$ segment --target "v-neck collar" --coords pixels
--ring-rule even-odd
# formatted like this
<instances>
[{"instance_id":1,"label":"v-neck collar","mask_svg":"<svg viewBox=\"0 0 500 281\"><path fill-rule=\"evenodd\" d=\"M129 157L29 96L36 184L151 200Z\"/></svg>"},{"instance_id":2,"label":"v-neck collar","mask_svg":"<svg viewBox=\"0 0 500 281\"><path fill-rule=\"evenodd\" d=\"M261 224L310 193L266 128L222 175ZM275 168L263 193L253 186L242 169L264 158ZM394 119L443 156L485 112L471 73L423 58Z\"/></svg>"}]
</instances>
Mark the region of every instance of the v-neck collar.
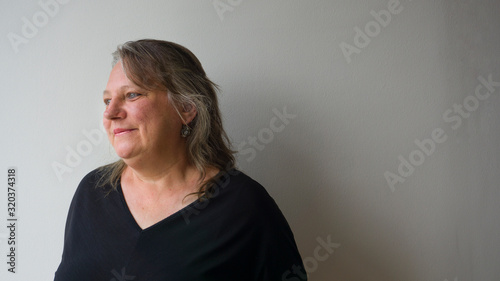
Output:
<instances>
[{"instance_id":1,"label":"v-neck collar","mask_svg":"<svg viewBox=\"0 0 500 281\"><path fill-rule=\"evenodd\" d=\"M121 184L121 178L118 183L117 189L122 205L124 211L136 230L141 233L147 232L157 227L177 218L189 209L196 208L194 205L198 203L199 199L197 199L174 213L168 216L148 227L143 229L140 226L131 212L125 199Z\"/></svg>"}]
</instances>

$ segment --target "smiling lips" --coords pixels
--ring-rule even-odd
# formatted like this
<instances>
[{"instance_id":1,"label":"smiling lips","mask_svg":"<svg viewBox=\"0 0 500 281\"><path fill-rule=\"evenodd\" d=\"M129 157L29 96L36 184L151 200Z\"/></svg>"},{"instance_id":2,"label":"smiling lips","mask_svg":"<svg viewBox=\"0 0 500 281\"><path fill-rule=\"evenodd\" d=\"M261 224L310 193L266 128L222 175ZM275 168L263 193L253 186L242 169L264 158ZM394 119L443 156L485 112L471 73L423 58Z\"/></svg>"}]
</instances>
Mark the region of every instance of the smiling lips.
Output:
<instances>
[{"instance_id":1,"label":"smiling lips","mask_svg":"<svg viewBox=\"0 0 500 281\"><path fill-rule=\"evenodd\" d=\"M113 130L115 136L126 134L130 132L136 130L134 129L130 129L116 128L118 129L114 129L114 132Z\"/></svg>"}]
</instances>

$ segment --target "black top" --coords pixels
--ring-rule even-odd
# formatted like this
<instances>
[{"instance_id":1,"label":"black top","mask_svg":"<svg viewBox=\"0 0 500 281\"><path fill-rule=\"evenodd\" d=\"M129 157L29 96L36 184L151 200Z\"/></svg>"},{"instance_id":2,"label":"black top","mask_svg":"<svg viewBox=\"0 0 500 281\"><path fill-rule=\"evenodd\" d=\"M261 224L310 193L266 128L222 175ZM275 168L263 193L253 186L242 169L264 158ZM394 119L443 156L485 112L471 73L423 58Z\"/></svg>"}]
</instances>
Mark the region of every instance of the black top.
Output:
<instances>
[{"instance_id":1,"label":"black top","mask_svg":"<svg viewBox=\"0 0 500 281\"><path fill-rule=\"evenodd\" d=\"M166 280L170 281L197 280L237 281L252 280L283 280L293 268L304 268L290 228L275 202L261 185L246 175L236 170L224 172L216 187L213 197L200 201L196 201L161 221L143 230L139 227L129 210L120 187L106 195L110 188L95 188L99 175L96 169L84 177L77 189L70 207L66 225L62 260L55 274L55 281L123 281L127 280L142 281Z\"/></svg>"}]
</instances>

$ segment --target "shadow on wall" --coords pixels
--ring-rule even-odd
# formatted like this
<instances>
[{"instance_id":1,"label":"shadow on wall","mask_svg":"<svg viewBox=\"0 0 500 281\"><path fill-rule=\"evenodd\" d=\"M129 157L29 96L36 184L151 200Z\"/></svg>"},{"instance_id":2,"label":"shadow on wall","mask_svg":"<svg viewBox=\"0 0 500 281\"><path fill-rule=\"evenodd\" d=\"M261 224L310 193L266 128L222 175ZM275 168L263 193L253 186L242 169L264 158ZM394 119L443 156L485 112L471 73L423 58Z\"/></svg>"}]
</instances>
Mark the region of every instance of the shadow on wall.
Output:
<instances>
[{"instance_id":1,"label":"shadow on wall","mask_svg":"<svg viewBox=\"0 0 500 281\"><path fill-rule=\"evenodd\" d=\"M384 216L374 211L372 207L364 205L365 198L355 198L353 190L362 190L371 186L354 186L357 182L351 179L330 177L323 172L331 169L333 175L339 173L332 171L342 163L350 163L352 159L347 159L348 155L342 153L345 144L350 143L348 138L334 144L328 137L318 134L314 127L302 123L294 126L293 130L302 135L311 136L316 144L328 144L323 147L314 147L336 156L329 163L321 163L310 154L310 143L292 143L285 140L281 143L282 149L273 158L274 174L283 175L283 186L290 190L286 203L281 205L288 210L294 210L296 216L295 220L301 228L295 230L303 258L313 255L315 244L315 236L325 237L331 235L333 241L341 245L336 251L331 258L318 264L317 272L310 272L310 280L362 280L369 276L373 280L397 280L404 276L409 277L405 280L414 280L418 270L413 266L415 262L410 254L409 237L397 223L397 218ZM399 257L393 261L391 257ZM393 246L388 249L387 244ZM289 163L298 163L293 166Z\"/></svg>"},{"instance_id":2,"label":"shadow on wall","mask_svg":"<svg viewBox=\"0 0 500 281\"><path fill-rule=\"evenodd\" d=\"M454 74L449 76L450 82L449 93L454 93L452 98L460 107L464 97L474 96L477 83L476 77L492 75L496 85L489 90L493 93L488 99L482 100L476 99L477 103L470 112L466 112L461 120L462 127L453 135L453 140L450 144L456 152L450 155L450 167L453 167L450 179L453 190L453 196L456 202L462 202L457 209L458 225L453 241L457 246L453 253L457 257L455 263L461 265L458 277L462 280L495 280L500 276L499 260L500 252L498 215L500 211L498 183L499 179L498 172L500 153L498 146L500 139L500 126L498 122L500 115L499 107L500 101L499 97L500 61L499 50L500 44L497 34L500 23L498 17L499 3L493 0L479 2L469 1L462 1L450 4L445 15L447 51L445 55L448 63L445 65L447 73Z\"/></svg>"}]
</instances>

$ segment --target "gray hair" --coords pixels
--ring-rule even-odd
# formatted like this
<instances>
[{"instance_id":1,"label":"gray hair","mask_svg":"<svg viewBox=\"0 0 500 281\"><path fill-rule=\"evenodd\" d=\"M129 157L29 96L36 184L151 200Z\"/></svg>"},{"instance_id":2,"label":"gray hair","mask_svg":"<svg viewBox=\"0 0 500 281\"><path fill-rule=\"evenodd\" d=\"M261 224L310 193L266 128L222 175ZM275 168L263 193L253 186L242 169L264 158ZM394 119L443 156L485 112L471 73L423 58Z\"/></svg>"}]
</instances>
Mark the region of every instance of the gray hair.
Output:
<instances>
[{"instance_id":1,"label":"gray hair","mask_svg":"<svg viewBox=\"0 0 500 281\"><path fill-rule=\"evenodd\" d=\"M199 61L193 53L181 45L171 42L148 39L126 42L113 53L112 66L121 61L125 73L130 80L140 87L146 90L160 90L167 91L168 97L181 117L178 107L183 108L189 105L196 107L197 115L188 125L192 129L192 133L186 138L188 162L195 165L200 174L200 180L205 178L208 166L222 170L232 169L235 165L234 152L230 148L230 141L223 127L217 96L218 86L208 78ZM114 163L101 167L102 175L98 185L110 184L115 189L126 165L122 159ZM200 197L204 195L208 196L217 179L213 178L207 181L202 185L197 193Z\"/></svg>"}]
</instances>

